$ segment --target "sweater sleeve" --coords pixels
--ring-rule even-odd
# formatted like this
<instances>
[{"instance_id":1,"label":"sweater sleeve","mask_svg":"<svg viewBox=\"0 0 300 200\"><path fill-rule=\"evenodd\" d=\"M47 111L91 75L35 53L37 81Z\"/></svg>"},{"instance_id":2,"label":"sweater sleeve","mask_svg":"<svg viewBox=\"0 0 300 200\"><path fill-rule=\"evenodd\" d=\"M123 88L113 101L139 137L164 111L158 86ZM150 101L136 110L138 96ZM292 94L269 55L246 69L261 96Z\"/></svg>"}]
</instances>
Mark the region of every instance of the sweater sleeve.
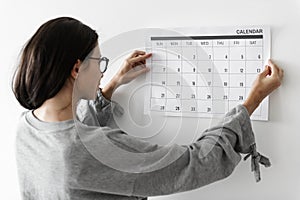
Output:
<instances>
[{"instance_id":1,"label":"sweater sleeve","mask_svg":"<svg viewBox=\"0 0 300 200\"><path fill-rule=\"evenodd\" d=\"M93 162L87 162L86 158L84 160L84 165L73 174L78 174L72 183L72 187L86 190L90 189L101 192L121 195L146 197L150 196L163 195L192 190L228 177L233 171L241 159L241 153L250 154L259 162L258 155L255 149L255 140L247 110L244 106L239 105L226 114L219 124L206 130L198 140L189 145L182 145L160 146L149 143L133 137L119 130L106 130L107 141L99 140L85 134L85 139L81 137L81 142L86 144L93 142L92 149L85 144L86 156L90 154L93 158ZM113 162L103 162L103 150L100 149L96 150L99 146L104 146L110 141L116 147L130 153L124 154L120 151L114 155L115 150L106 148L108 152L108 156ZM124 164L123 168L118 165L114 165L119 158ZM138 154L138 158L131 155L132 154ZM101 151L101 156L97 155ZM80 172L84 169L84 173ZM78 157L78 150L76 154Z\"/></svg>"},{"instance_id":2,"label":"sweater sleeve","mask_svg":"<svg viewBox=\"0 0 300 200\"><path fill-rule=\"evenodd\" d=\"M185 151L180 158L170 165L158 171L142 174L136 178L134 190L134 194L144 196L167 194L186 191L198 188L225 178L231 174L241 159L240 153L252 155L253 159L265 159L265 163L260 162L266 166L269 166L269 161L264 157L260 155L254 154L255 148L255 140L248 112L244 106L240 105L228 112L218 125L215 126L204 131L201 137L195 142L189 145L177 147L180 148L184 148ZM256 166L258 168L258 162Z\"/></svg>"},{"instance_id":3,"label":"sweater sleeve","mask_svg":"<svg viewBox=\"0 0 300 200\"><path fill-rule=\"evenodd\" d=\"M116 116L120 116L124 113L123 109L117 102L108 100L102 95L102 91L100 87L97 92L97 96L95 100L81 100L77 107L77 116L79 121L87 125L92 126L108 126L112 128L116 128L117 126L114 120L114 115Z\"/></svg>"}]
</instances>

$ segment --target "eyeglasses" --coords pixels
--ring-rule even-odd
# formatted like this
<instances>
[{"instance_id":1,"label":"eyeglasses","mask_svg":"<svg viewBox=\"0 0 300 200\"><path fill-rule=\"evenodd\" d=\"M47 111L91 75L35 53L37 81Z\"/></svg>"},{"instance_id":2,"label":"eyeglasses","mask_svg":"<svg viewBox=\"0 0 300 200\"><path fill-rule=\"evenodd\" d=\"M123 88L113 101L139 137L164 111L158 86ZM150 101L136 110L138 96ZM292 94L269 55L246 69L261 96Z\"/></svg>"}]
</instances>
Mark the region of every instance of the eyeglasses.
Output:
<instances>
[{"instance_id":1,"label":"eyeglasses","mask_svg":"<svg viewBox=\"0 0 300 200\"><path fill-rule=\"evenodd\" d=\"M104 73L107 69L108 64L109 60L108 58L104 57L97 58L93 57L88 57L88 59L98 60L98 62L99 68L101 73Z\"/></svg>"}]
</instances>

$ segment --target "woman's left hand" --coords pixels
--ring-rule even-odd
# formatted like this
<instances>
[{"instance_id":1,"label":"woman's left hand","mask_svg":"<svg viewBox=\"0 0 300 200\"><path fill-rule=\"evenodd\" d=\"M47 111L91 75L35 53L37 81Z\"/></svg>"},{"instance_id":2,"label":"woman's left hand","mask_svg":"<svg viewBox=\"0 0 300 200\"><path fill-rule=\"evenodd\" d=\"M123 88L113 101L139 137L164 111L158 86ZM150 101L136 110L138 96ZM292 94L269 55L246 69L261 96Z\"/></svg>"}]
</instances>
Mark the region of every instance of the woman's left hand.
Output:
<instances>
[{"instance_id":1,"label":"woman's left hand","mask_svg":"<svg viewBox=\"0 0 300 200\"><path fill-rule=\"evenodd\" d=\"M124 62L122 66L119 70L107 85L102 89L102 93L105 98L110 99L114 90L118 88L121 85L126 84L133 80L139 76L149 71L150 70L146 65L146 59L150 58L152 54L153 53L147 53L143 51L135 50Z\"/></svg>"},{"instance_id":2,"label":"woman's left hand","mask_svg":"<svg viewBox=\"0 0 300 200\"><path fill-rule=\"evenodd\" d=\"M146 67L146 59L148 59L153 54L149 53L147 54L143 51L136 50L125 60L122 66L115 76L116 79L118 83L117 87L118 86L128 83L140 75L145 73L149 71L149 68Z\"/></svg>"}]
</instances>

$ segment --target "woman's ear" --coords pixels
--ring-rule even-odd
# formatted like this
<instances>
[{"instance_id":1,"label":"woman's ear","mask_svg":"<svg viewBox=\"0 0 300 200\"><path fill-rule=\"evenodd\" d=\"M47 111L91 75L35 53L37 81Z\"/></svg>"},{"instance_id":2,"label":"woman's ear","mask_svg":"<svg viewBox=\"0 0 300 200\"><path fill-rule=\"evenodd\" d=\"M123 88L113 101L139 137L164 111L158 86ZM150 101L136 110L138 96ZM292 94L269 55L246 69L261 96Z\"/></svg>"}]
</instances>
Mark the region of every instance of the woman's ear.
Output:
<instances>
[{"instance_id":1,"label":"woman's ear","mask_svg":"<svg viewBox=\"0 0 300 200\"><path fill-rule=\"evenodd\" d=\"M78 75L79 69L82 63L78 58L76 62L77 63L75 63L71 72L71 75L73 79L76 79Z\"/></svg>"}]
</instances>

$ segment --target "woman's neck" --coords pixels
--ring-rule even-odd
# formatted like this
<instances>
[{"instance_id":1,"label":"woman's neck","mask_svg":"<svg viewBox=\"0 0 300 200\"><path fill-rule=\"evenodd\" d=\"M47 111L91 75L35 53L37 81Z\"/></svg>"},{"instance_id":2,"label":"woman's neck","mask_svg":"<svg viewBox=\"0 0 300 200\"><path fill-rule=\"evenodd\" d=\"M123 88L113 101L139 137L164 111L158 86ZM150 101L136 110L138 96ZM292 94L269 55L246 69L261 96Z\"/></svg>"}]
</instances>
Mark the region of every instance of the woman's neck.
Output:
<instances>
[{"instance_id":1,"label":"woman's neck","mask_svg":"<svg viewBox=\"0 0 300 200\"><path fill-rule=\"evenodd\" d=\"M33 111L33 113L36 117L42 121L49 122L58 122L73 119L72 104L72 88L67 85L65 85L54 97L49 99L44 102L42 106L37 109Z\"/></svg>"}]
</instances>

